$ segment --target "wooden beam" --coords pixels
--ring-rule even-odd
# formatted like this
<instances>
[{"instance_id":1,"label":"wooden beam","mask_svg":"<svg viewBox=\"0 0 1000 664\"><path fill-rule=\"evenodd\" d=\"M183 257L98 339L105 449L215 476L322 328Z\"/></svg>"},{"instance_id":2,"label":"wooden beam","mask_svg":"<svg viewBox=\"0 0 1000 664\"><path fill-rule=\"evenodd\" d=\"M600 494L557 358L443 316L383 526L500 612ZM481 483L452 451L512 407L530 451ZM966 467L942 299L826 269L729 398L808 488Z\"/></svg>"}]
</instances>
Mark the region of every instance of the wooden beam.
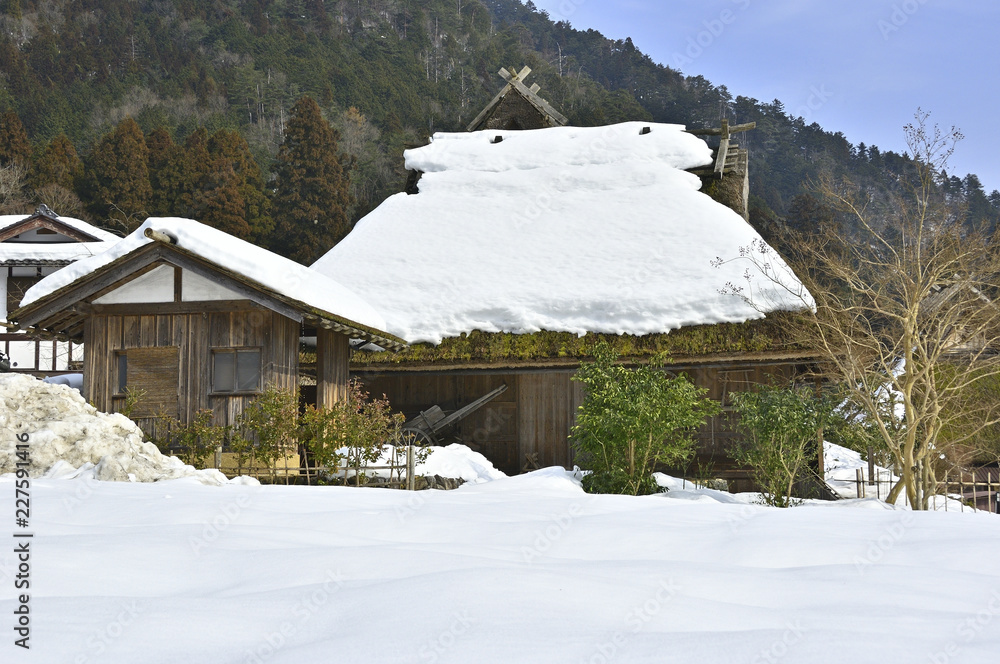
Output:
<instances>
[{"instance_id":1,"label":"wooden beam","mask_svg":"<svg viewBox=\"0 0 1000 664\"><path fill-rule=\"evenodd\" d=\"M235 311L258 311L266 307L249 300L218 300L216 301L203 301L123 304L91 305L89 313L103 315L166 315L208 313L217 313Z\"/></svg>"},{"instance_id":2,"label":"wooden beam","mask_svg":"<svg viewBox=\"0 0 1000 664\"><path fill-rule=\"evenodd\" d=\"M714 172L716 177L720 178L723 176L725 167L726 159L728 155L729 141L728 136L724 136L721 140L719 147L716 154L716 159L714 167Z\"/></svg>"},{"instance_id":3,"label":"wooden beam","mask_svg":"<svg viewBox=\"0 0 1000 664\"><path fill-rule=\"evenodd\" d=\"M529 89L518 79L514 79L509 83L513 87L525 97L529 102L536 106L539 110L548 115L562 125L565 125L569 119L560 113L546 101L534 93Z\"/></svg>"},{"instance_id":4,"label":"wooden beam","mask_svg":"<svg viewBox=\"0 0 1000 664\"><path fill-rule=\"evenodd\" d=\"M688 133L695 135L720 136L724 133L720 127L716 129L704 129L684 130ZM731 134L752 130L756 127L756 122L750 122L742 124L728 127L728 133Z\"/></svg>"}]
</instances>

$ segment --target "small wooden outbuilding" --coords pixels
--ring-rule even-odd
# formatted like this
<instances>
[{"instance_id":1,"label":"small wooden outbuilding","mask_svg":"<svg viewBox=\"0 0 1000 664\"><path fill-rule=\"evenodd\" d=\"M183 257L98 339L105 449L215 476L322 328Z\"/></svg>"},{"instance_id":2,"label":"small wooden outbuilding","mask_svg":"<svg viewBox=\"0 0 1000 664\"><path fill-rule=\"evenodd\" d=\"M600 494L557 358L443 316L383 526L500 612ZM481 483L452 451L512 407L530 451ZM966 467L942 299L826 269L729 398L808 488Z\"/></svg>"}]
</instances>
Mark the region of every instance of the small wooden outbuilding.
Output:
<instances>
[{"instance_id":1,"label":"small wooden outbuilding","mask_svg":"<svg viewBox=\"0 0 1000 664\"><path fill-rule=\"evenodd\" d=\"M351 290L296 263L191 220L153 218L107 253L82 261L39 282L11 316L23 330L86 344L83 395L101 411L113 412L123 407L129 387L145 392L131 415L150 435L160 414L188 423L199 410L212 409L215 425L231 425L245 406L267 386L298 391L300 338L305 334L318 337L317 401L327 406L347 396L349 339L362 339L385 348L401 348L405 342L383 331L383 319Z\"/></svg>"},{"instance_id":2,"label":"small wooden outbuilding","mask_svg":"<svg viewBox=\"0 0 1000 664\"><path fill-rule=\"evenodd\" d=\"M77 260L103 252L122 238L77 219L61 217L43 204L31 215L0 215L0 323L6 324L8 313L16 308L27 290L46 276ZM0 326L0 351L11 358L13 372L30 373L42 377L78 370L83 361L83 350L78 344L34 337L21 332L11 332Z\"/></svg>"}]
</instances>

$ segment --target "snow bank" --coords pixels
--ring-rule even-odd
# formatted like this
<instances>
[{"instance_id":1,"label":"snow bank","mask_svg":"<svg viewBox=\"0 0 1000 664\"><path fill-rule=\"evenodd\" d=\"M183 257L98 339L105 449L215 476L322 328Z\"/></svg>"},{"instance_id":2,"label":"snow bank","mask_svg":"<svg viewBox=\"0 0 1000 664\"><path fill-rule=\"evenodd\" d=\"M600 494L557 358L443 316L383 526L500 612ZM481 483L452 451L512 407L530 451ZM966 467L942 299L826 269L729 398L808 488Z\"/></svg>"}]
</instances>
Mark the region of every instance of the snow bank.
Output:
<instances>
[{"instance_id":1,"label":"snow bank","mask_svg":"<svg viewBox=\"0 0 1000 664\"><path fill-rule=\"evenodd\" d=\"M703 141L682 131L682 126L651 123L627 123L605 127L435 134L430 145L405 152L407 167L423 171L417 195L396 194L359 222L348 236L312 266L319 272L345 283L365 283L367 300L385 317L389 331L410 341L435 341L473 331L528 333L540 330L648 334L699 324L747 321L774 310L799 309L812 303L808 292L797 298L801 284L779 258L769 256L772 270L787 282L788 291L761 277L751 287L755 307L732 295L719 293L730 282L745 285L746 264L736 260L713 268L714 259L740 257L740 248L764 241L738 214L699 192L700 178L683 170L709 163L711 151Z\"/></svg>"},{"instance_id":2,"label":"snow bank","mask_svg":"<svg viewBox=\"0 0 1000 664\"><path fill-rule=\"evenodd\" d=\"M834 662L966 663L996 661L1000 646L1000 532L996 515L919 513L899 510L824 508L775 509L759 506L582 493L560 468L447 491L414 492L307 486L203 487L192 482L157 484L35 480L32 485L31 661L117 664L193 662L296 664L308 662L531 664L536 663L751 663L812 664ZM10 539L0 552L0 613L11 618L19 605L12 588L19 563ZM10 517L7 538L13 527L13 478L0 478Z\"/></svg>"},{"instance_id":3,"label":"snow bank","mask_svg":"<svg viewBox=\"0 0 1000 664\"><path fill-rule=\"evenodd\" d=\"M442 477L461 479L467 483L476 484L507 478L506 474L496 469L486 457L464 445L458 444L452 444L445 447L431 447L428 457L416 467L416 474L420 476L438 475Z\"/></svg>"},{"instance_id":4,"label":"snow bank","mask_svg":"<svg viewBox=\"0 0 1000 664\"><path fill-rule=\"evenodd\" d=\"M143 433L136 424L121 414L101 413L87 403L78 391L66 385L49 384L26 375L0 374L0 474L15 472L17 460L16 453L17 436L26 434L28 438L31 476L74 477L88 476L108 481L152 482L171 479L191 478L203 484L222 485L230 482L219 470L198 470L171 456L165 456L151 443L143 441ZM245 478L236 482L245 484Z\"/></svg>"},{"instance_id":5,"label":"snow bank","mask_svg":"<svg viewBox=\"0 0 1000 664\"><path fill-rule=\"evenodd\" d=\"M262 248L190 219L150 217L135 231L108 250L96 256L80 260L46 277L26 292L20 305L25 306L52 292L64 287L121 257L153 241L143 235L148 227L175 237L177 246L220 266L242 275L271 291L356 323L379 330L385 330L385 323L381 316L364 300L342 284L318 274L306 267Z\"/></svg>"},{"instance_id":6,"label":"snow bank","mask_svg":"<svg viewBox=\"0 0 1000 664\"><path fill-rule=\"evenodd\" d=\"M467 484L479 484L508 477L503 472L498 470L486 457L462 444L452 444L445 447L431 446L423 449L428 453L423 462L416 463L415 476L428 477L436 475L445 478L462 480ZM398 467L406 467L406 451L404 447L385 446L379 458L370 465L379 469L368 471L369 476L389 477L390 471L382 468L393 463ZM346 447L338 450L343 458L349 453ZM343 478L348 471L342 468L336 475Z\"/></svg>"}]
</instances>

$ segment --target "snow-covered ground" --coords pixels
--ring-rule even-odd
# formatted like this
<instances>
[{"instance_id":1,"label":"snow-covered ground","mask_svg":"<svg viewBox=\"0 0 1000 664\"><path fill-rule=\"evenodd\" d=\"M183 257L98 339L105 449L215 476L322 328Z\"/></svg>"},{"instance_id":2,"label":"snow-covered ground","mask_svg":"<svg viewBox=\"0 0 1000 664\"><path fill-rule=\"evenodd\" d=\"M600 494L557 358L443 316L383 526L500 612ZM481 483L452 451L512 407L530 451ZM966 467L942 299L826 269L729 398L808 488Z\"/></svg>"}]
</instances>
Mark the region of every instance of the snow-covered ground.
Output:
<instances>
[{"instance_id":1,"label":"snow-covered ground","mask_svg":"<svg viewBox=\"0 0 1000 664\"><path fill-rule=\"evenodd\" d=\"M660 475L666 494L642 497L585 495L579 474L555 467L508 478L463 445L435 449L418 471L465 478L468 482L453 492L221 483L140 443L126 418L95 413L70 387L0 376L0 449L12 438L36 476L26 483L10 474L0 476L0 513L9 527L0 554L0 615L7 616L0 662L94 663L504 662L925 662L992 661L1000 649L1000 517L982 513L917 513L870 498L808 504L787 511L755 505L753 494L731 495ZM858 461L844 451L828 450L844 470ZM28 633L27 652L14 644Z\"/></svg>"},{"instance_id":2,"label":"snow-covered ground","mask_svg":"<svg viewBox=\"0 0 1000 664\"><path fill-rule=\"evenodd\" d=\"M990 662L1000 650L1000 519L986 514L916 513L867 499L784 510L670 494L645 497L594 496L583 493L573 475L560 469L547 470L444 491L411 492L337 487L205 486L189 479L140 484L42 478L31 482L30 652L13 647L15 554L13 538L0 554L0 615L6 616L3 662L403 662L862 662ZM0 488L13 533L14 478L4 476Z\"/></svg>"}]
</instances>

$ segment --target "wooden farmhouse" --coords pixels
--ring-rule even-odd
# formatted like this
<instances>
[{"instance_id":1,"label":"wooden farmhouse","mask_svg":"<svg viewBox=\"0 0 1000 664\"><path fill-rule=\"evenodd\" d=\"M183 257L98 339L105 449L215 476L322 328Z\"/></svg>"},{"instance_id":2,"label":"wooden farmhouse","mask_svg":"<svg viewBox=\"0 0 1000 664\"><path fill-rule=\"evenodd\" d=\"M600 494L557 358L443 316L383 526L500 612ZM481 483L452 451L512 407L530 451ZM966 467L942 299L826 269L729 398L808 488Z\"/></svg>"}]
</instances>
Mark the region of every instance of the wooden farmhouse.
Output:
<instances>
[{"instance_id":1,"label":"wooden farmhouse","mask_svg":"<svg viewBox=\"0 0 1000 664\"><path fill-rule=\"evenodd\" d=\"M698 455L687 471L739 477L728 451L735 436L729 395L771 381L787 381L807 373L817 355L790 338L782 321L787 312L811 306L811 296L777 254L770 255L769 274L758 274L738 257L752 244L771 251L744 218L740 203L735 211L703 194L703 178L719 178L732 171L743 181L726 144L715 150L679 125L627 123L606 127L554 127L529 131L488 130L461 134L436 134L429 145L405 152L407 168L422 174L413 193L396 194L359 222L348 236L312 267L335 280L355 279L366 284L365 298L386 318L389 331L413 343L401 353L355 352L351 367L372 393L387 395L393 407L416 419L435 406L452 412L503 385L508 389L437 437L440 443L460 441L481 452L506 473L551 465L574 466L569 434L584 393L572 376L598 339L609 340L625 363L641 363L662 352L670 359L668 370L686 374L727 410L700 430Z\"/></svg>"},{"instance_id":2,"label":"wooden farmhouse","mask_svg":"<svg viewBox=\"0 0 1000 664\"><path fill-rule=\"evenodd\" d=\"M8 313L16 309L25 292L44 277L77 260L99 254L122 238L80 220L59 216L43 204L31 215L0 216L0 294L0 324L7 324ZM20 332L13 332L3 327L0 331L0 349L13 363L12 371L33 374L42 377L79 370L83 361L83 350L77 343L40 338Z\"/></svg>"},{"instance_id":3,"label":"wooden farmhouse","mask_svg":"<svg viewBox=\"0 0 1000 664\"><path fill-rule=\"evenodd\" d=\"M231 425L247 403L268 386L299 390L299 338L305 334L317 337L318 362L316 391L318 403L329 405L346 396L350 339L362 339L392 350L403 346L403 341L383 331L384 320L351 290L298 264L192 220L150 218L139 229L102 254L78 262L42 280L28 292L20 308L10 314L23 330L85 345L83 395L100 410L113 413L123 406L128 388L145 391L131 415L150 436L160 414L188 423L199 410L211 409L215 425Z\"/></svg>"}]
</instances>

